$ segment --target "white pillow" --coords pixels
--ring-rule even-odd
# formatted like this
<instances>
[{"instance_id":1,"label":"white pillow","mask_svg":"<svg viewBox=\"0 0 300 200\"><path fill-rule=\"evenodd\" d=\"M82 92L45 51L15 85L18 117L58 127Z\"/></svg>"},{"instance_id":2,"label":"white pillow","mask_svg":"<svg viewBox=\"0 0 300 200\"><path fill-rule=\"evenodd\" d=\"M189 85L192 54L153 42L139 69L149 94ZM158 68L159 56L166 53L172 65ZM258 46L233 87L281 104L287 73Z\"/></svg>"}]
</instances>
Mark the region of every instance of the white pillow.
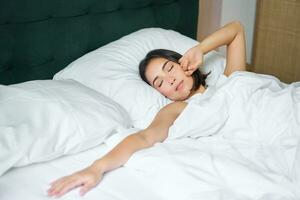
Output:
<instances>
[{"instance_id":1,"label":"white pillow","mask_svg":"<svg viewBox=\"0 0 300 200\"><path fill-rule=\"evenodd\" d=\"M138 64L146 55L151 50L161 48L173 50L182 54L199 42L182 35L177 32L170 30L166 30L158 28L147 28L133 33L122 38L85 55L73 62L53 77L57 80L62 79L74 79L108 96L123 106L129 113L133 121L134 128L145 128L151 122L158 110L170 102L170 101L148 85L140 78L138 70ZM212 71L212 74L207 78L208 85L213 84L224 70L225 59L216 52L209 52L204 59L204 66L203 71L206 72Z\"/></svg>"},{"instance_id":2,"label":"white pillow","mask_svg":"<svg viewBox=\"0 0 300 200\"><path fill-rule=\"evenodd\" d=\"M66 154L75 153L95 146L101 143L117 131L117 129L129 128L131 124L130 118L125 110L117 103L105 96L81 84L71 80L57 81L49 80L43 81L32 81L14 85L6 86L0 85L0 175L13 166L23 166L32 163L50 160Z\"/></svg>"}]
</instances>

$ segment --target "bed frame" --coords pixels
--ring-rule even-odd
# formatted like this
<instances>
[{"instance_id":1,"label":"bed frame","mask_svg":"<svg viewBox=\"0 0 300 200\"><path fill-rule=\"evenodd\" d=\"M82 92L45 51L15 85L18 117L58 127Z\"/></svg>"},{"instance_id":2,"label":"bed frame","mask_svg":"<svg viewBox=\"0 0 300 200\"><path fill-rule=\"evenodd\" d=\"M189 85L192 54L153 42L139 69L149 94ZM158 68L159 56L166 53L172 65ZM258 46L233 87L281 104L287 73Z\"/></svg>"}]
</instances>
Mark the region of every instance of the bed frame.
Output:
<instances>
[{"instance_id":1,"label":"bed frame","mask_svg":"<svg viewBox=\"0 0 300 200\"><path fill-rule=\"evenodd\" d=\"M198 11L198 6L199 0L75 0L10 0L1 2L0 11L0 84L11 84L18 83L30 80L43 79L51 79L53 75L77 58L95 49L130 33L146 27L159 27L167 29L172 29L190 37L196 38Z\"/></svg>"}]
</instances>

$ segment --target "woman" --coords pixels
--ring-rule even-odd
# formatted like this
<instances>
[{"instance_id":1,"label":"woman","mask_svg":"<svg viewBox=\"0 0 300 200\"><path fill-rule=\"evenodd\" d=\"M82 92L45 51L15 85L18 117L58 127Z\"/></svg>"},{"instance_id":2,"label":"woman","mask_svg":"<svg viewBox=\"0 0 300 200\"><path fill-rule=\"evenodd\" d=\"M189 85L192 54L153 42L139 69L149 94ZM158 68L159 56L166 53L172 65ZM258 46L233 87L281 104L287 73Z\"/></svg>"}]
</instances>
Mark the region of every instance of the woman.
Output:
<instances>
[{"instance_id":1,"label":"woman","mask_svg":"<svg viewBox=\"0 0 300 200\"><path fill-rule=\"evenodd\" d=\"M80 194L83 195L98 184L103 177L104 173L117 168L125 164L132 154L142 149L151 147L158 142L162 142L167 138L169 128L187 105L185 100L198 93L203 93L206 89L205 79L206 75L199 74L198 67L202 64L204 54L223 45L227 45L227 61L224 73L227 77L235 71L245 71L245 44L244 31L242 25L238 22L233 22L226 25L206 38L199 44L189 50L178 60L178 54L168 55L168 51L160 50L150 52L140 65L140 73L143 79L162 94L175 102L169 104L160 110L150 125L145 129L127 137L107 154L95 162L90 166L69 176L64 177L52 183L47 195L59 197L74 188L81 187ZM161 51L165 55L160 55Z\"/></svg>"}]
</instances>

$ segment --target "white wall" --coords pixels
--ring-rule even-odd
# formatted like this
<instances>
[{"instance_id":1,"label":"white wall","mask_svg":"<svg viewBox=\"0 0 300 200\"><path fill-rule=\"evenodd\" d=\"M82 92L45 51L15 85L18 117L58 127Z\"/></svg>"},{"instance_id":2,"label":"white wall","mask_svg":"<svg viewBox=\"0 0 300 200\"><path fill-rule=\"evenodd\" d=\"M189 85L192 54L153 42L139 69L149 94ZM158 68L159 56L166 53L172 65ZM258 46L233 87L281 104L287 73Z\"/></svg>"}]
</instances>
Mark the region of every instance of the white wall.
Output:
<instances>
[{"instance_id":1,"label":"white wall","mask_svg":"<svg viewBox=\"0 0 300 200\"><path fill-rule=\"evenodd\" d=\"M242 23L243 23L245 30L246 38L247 50L246 48L247 54L247 63L251 63L252 49L253 39L255 20L256 0L223 0L222 3L221 14L220 25L222 26L229 22L230 21L234 20L238 20ZM222 48L219 50L225 54L225 48Z\"/></svg>"}]
</instances>

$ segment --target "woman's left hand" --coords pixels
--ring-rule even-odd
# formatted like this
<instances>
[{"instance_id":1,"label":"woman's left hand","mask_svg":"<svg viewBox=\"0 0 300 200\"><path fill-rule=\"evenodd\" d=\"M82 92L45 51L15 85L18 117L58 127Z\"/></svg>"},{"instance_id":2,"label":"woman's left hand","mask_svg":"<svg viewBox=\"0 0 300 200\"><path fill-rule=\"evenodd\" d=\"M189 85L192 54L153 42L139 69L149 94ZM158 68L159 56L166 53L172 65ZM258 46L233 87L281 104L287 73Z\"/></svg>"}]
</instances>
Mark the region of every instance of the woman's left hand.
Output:
<instances>
[{"instance_id":1,"label":"woman's left hand","mask_svg":"<svg viewBox=\"0 0 300 200\"><path fill-rule=\"evenodd\" d=\"M103 171L92 165L91 166L87 168L77 172L71 175L64 177L53 182L47 192L48 192L48 196L60 197L69 191L77 187L81 187L80 194L83 195L98 184L102 178L104 173Z\"/></svg>"},{"instance_id":2,"label":"woman's left hand","mask_svg":"<svg viewBox=\"0 0 300 200\"><path fill-rule=\"evenodd\" d=\"M179 60L179 62L186 75L190 76L193 72L197 70L202 63L204 54L198 44L187 51Z\"/></svg>"}]
</instances>

